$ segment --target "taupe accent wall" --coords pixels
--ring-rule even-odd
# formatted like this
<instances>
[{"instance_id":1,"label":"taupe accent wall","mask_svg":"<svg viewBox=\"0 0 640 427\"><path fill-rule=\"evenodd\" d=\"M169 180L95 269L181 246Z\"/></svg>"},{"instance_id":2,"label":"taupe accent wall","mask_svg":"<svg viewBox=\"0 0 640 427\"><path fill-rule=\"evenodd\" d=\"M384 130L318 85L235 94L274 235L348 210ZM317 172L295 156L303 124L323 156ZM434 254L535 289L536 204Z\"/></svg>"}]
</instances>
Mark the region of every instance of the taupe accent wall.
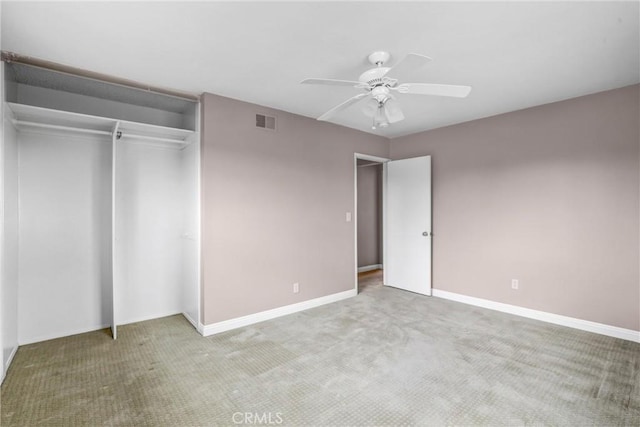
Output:
<instances>
[{"instance_id":1,"label":"taupe accent wall","mask_svg":"<svg viewBox=\"0 0 640 427\"><path fill-rule=\"evenodd\" d=\"M640 331L640 207L640 156L639 107L640 85L627 87L394 139L390 143L390 155L394 159L433 155L433 286L437 289ZM511 290L511 279L519 279L519 290Z\"/></svg>"},{"instance_id":2,"label":"taupe accent wall","mask_svg":"<svg viewBox=\"0 0 640 427\"><path fill-rule=\"evenodd\" d=\"M359 166L357 170L357 192L358 199L357 221L358 267L362 267L376 265L382 263L382 164L373 165Z\"/></svg>"},{"instance_id":3,"label":"taupe accent wall","mask_svg":"<svg viewBox=\"0 0 640 427\"><path fill-rule=\"evenodd\" d=\"M389 143L387 139L304 117L206 93L202 98L202 236L203 324L209 324L336 293L354 289L355 269L354 222L346 222L346 212L354 213L354 152L388 158ZM255 128L256 113L277 117L277 131ZM299 294L292 293L293 283L299 283Z\"/></svg>"}]
</instances>

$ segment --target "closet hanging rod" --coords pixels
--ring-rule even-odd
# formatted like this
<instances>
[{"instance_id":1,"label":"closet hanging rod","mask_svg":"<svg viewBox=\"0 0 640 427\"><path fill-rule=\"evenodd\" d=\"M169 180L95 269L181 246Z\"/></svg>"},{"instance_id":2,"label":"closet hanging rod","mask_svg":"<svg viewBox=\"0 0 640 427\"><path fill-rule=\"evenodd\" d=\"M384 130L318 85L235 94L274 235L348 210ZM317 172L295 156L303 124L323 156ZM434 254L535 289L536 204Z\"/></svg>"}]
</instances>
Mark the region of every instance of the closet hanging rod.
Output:
<instances>
[{"instance_id":1,"label":"closet hanging rod","mask_svg":"<svg viewBox=\"0 0 640 427\"><path fill-rule=\"evenodd\" d=\"M122 138L131 138L142 139L159 142L166 142L178 144L184 144L187 142L183 140L168 138L151 136L135 134L128 134L124 132L121 135Z\"/></svg>"},{"instance_id":2,"label":"closet hanging rod","mask_svg":"<svg viewBox=\"0 0 640 427\"><path fill-rule=\"evenodd\" d=\"M12 123L17 126L24 126L73 132L93 134L96 135L101 135L112 136L113 132L111 131L107 131L83 128L66 126L41 123L13 119ZM143 135L135 134L130 134L120 131L119 132L120 134L118 139L122 138L141 139L158 142L164 142L185 145L186 141L180 139L176 139Z\"/></svg>"},{"instance_id":3,"label":"closet hanging rod","mask_svg":"<svg viewBox=\"0 0 640 427\"><path fill-rule=\"evenodd\" d=\"M32 127L51 129L58 130L77 132L83 133L87 133L99 135L106 135L111 136L113 132L91 129L81 128L50 124L33 122L13 119L12 122L15 125L22 125Z\"/></svg>"}]
</instances>

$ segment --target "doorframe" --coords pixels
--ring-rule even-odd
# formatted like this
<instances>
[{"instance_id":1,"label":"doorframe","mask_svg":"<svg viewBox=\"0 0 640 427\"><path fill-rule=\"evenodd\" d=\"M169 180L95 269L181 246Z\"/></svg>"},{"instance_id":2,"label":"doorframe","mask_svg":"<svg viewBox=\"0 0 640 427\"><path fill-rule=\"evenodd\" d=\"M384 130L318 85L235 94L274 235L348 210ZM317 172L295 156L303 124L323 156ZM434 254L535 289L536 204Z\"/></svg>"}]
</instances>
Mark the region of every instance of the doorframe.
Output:
<instances>
[{"instance_id":1,"label":"doorframe","mask_svg":"<svg viewBox=\"0 0 640 427\"><path fill-rule=\"evenodd\" d=\"M384 260L386 253L386 248L384 243L386 230L385 222L386 202L386 169L385 164L392 159L365 154L356 152L354 155L354 159L353 163L354 167L354 209L353 213L354 233L354 289L357 295L358 291L358 200L357 183L358 171L357 160L365 160L377 162L383 165L382 180L382 222L383 256L382 265L384 265Z\"/></svg>"}]
</instances>

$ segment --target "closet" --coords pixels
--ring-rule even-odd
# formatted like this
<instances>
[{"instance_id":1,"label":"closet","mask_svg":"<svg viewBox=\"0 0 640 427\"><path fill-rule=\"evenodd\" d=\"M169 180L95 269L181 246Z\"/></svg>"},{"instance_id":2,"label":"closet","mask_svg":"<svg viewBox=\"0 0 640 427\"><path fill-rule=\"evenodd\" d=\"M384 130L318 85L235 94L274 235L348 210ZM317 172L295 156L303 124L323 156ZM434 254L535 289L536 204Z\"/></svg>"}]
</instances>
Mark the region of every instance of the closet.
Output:
<instances>
[{"instance_id":1,"label":"closet","mask_svg":"<svg viewBox=\"0 0 640 427\"><path fill-rule=\"evenodd\" d=\"M18 207L17 254L17 336L19 345L110 327L115 339L119 325L181 313L196 327L199 317L199 104L197 98L168 95L24 64L4 62L4 148L16 146ZM5 157L5 166L13 160Z\"/></svg>"}]
</instances>

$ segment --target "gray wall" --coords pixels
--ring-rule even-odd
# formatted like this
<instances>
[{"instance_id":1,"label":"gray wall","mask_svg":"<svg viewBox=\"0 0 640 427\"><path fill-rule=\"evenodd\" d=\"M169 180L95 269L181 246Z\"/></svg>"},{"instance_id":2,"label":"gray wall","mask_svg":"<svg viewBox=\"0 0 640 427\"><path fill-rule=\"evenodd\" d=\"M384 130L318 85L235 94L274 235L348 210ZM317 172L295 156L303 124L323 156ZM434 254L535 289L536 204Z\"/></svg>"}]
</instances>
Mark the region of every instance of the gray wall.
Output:
<instances>
[{"instance_id":1,"label":"gray wall","mask_svg":"<svg viewBox=\"0 0 640 427\"><path fill-rule=\"evenodd\" d=\"M209 324L352 289L355 285L354 221L345 222L346 212L354 212L354 151L387 158L389 146L387 139L284 112L205 93L202 98L202 236L203 324ZM277 116L277 131L271 131L255 127L255 113ZM298 295L291 291L295 281L301 286Z\"/></svg>"},{"instance_id":2,"label":"gray wall","mask_svg":"<svg viewBox=\"0 0 640 427\"><path fill-rule=\"evenodd\" d=\"M390 155L394 159L433 155L433 287L438 289L640 331L639 224L639 161L639 85L623 88L399 138L390 142ZM520 279L520 290L511 290L511 279Z\"/></svg>"},{"instance_id":3,"label":"gray wall","mask_svg":"<svg viewBox=\"0 0 640 427\"><path fill-rule=\"evenodd\" d=\"M358 267L369 266L382 263L382 165L375 165L371 166L359 166L357 170L357 184L358 206L357 215L358 237L357 241L358 245Z\"/></svg>"}]
</instances>

